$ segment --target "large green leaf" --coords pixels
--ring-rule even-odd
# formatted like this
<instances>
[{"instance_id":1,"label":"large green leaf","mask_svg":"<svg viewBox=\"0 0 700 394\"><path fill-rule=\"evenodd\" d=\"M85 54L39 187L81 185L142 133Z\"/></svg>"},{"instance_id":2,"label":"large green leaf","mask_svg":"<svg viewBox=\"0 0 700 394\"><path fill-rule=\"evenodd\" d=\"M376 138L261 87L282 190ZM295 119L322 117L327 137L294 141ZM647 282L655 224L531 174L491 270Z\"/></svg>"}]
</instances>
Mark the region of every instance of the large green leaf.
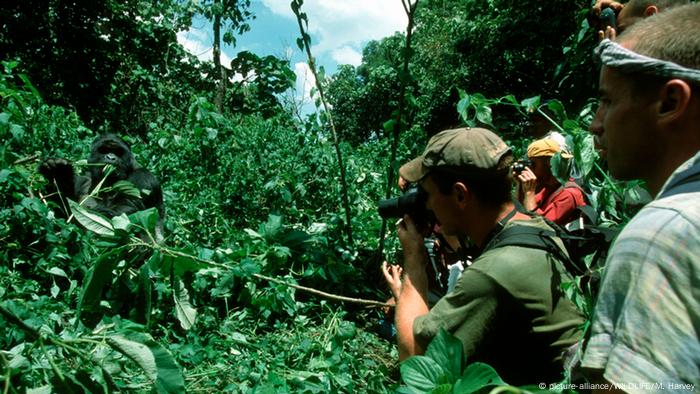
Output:
<instances>
[{"instance_id":1,"label":"large green leaf","mask_svg":"<svg viewBox=\"0 0 700 394\"><path fill-rule=\"evenodd\" d=\"M78 317L81 318L86 325L91 327L95 325L101 316L99 305L102 298L102 292L106 284L111 282L113 275L112 271L119 260L121 256L121 249L114 249L100 256L97 261L88 272L78 303Z\"/></svg>"},{"instance_id":2,"label":"large green leaf","mask_svg":"<svg viewBox=\"0 0 700 394\"><path fill-rule=\"evenodd\" d=\"M173 284L174 289L173 293L174 303L175 301L176 314L182 328L186 330L189 330L195 322L197 311L190 303L189 296L182 280L176 278Z\"/></svg>"},{"instance_id":3,"label":"large green leaf","mask_svg":"<svg viewBox=\"0 0 700 394\"><path fill-rule=\"evenodd\" d=\"M114 236L114 230L109 220L98 214L90 212L90 211L71 200L68 200L68 202L74 217L82 226L91 231L103 236Z\"/></svg>"},{"instance_id":4,"label":"large green leaf","mask_svg":"<svg viewBox=\"0 0 700 394\"><path fill-rule=\"evenodd\" d=\"M476 116L479 121L487 125L493 126L492 123L492 109L487 104L483 104L476 108Z\"/></svg>"},{"instance_id":5,"label":"large green leaf","mask_svg":"<svg viewBox=\"0 0 700 394\"><path fill-rule=\"evenodd\" d=\"M156 208L149 208L149 209L138 211L128 216L130 221L141 226L147 230L152 233L154 232L158 221L159 216L158 212Z\"/></svg>"},{"instance_id":6,"label":"large green leaf","mask_svg":"<svg viewBox=\"0 0 700 394\"><path fill-rule=\"evenodd\" d=\"M405 384L418 393L428 393L438 386L449 382L448 373L434 360L426 356L412 356L402 363L400 369L402 378Z\"/></svg>"},{"instance_id":7,"label":"large green leaf","mask_svg":"<svg viewBox=\"0 0 700 394\"><path fill-rule=\"evenodd\" d=\"M462 373L464 364L463 347L461 341L447 332L445 329L440 330L433 340L429 344L425 355L432 359L448 373L450 382L454 382Z\"/></svg>"},{"instance_id":8,"label":"large green leaf","mask_svg":"<svg viewBox=\"0 0 700 394\"><path fill-rule=\"evenodd\" d=\"M587 176L592 170L598 158L598 154L595 150L594 138L591 134L584 132L576 135L574 139L575 146L574 149L574 154L575 162L582 176Z\"/></svg>"},{"instance_id":9,"label":"large green leaf","mask_svg":"<svg viewBox=\"0 0 700 394\"><path fill-rule=\"evenodd\" d=\"M454 393L467 394L476 392L486 387L494 385L506 385L495 370L487 364L477 362L472 364L467 367L459 380L454 384Z\"/></svg>"},{"instance_id":10,"label":"large green leaf","mask_svg":"<svg viewBox=\"0 0 700 394\"><path fill-rule=\"evenodd\" d=\"M283 224L282 217L278 215L274 215L270 214L268 220L263 227L264 231L261 231L264 235L267 240L276 240L277 238L282 232L284 228Z\"/></svg>"},{"instance_id":11,"label":"large green leaf","mask_svg":"<svg viewBox=\"0 0 700 394\"><path fill-rule=\"evenodd\" d=\"M148 378L153 382L155 390L159 393L185 393L184 378L172 355L162 346L154 340L149 335L140 333L133 333L127 337L119 335L110 336L106 338L107 343L114 349L120 352L132 360L142 368Z\"/></svg>"},{"instance_id":12,"label":"large green leaf","mask_svg":"<svg viewBox=\"0 0 700 394\"><path fill-rule=\"evenodd\" d=\"M109 189L109 190L117 193L126 195L132 197L141 198L141 193L137 187L131 182L125 180L121 180L114 183ZM104 188L103 191L107 191Z\"/></svg>"}]
</instances>

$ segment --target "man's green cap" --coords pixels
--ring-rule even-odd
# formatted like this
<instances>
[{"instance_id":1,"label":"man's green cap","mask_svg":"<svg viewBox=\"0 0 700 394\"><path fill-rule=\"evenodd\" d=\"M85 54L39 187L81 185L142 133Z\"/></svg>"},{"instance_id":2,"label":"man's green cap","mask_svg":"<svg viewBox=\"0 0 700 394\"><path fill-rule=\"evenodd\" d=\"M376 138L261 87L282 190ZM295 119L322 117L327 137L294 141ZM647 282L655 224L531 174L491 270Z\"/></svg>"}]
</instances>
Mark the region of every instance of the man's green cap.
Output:
<instances>
[{"instance_id":1,"label":"man's green cap","mask_svg":"<svg viewBox=\"0 0 700 394\"><path fill-rule=\"evenodd\" d=\"M481 128L460 128L441 131L430 139L422 155L403 165L399 170L399 175L411 183L420 181L432 170L438 168L444 168L454 172L465 171L476 169L488 169L495 168L504 154L510 152L510 148L496 134L489 130Z\"/></svg>"}]
</instances>

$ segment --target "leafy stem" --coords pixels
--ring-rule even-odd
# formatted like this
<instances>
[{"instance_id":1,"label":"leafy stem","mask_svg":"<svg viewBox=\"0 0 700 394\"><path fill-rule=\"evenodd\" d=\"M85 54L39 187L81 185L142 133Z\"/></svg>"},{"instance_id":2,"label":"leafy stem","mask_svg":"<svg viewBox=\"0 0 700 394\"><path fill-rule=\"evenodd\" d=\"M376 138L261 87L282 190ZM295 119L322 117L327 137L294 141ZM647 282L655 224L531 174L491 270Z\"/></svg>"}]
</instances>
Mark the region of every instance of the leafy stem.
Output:
<instances>
[{"instance_id":1,"label":"leafy stem","mask_svg":"<svg viewBox=\"0 0 700 394\"><path fill-rule=\"evenodd\" d=\"M310 36L307 32L304 24L308 27L308 18L306 13L301 12L301 6L304 0L292 0L291 7L296 16L301 35L301 38L296 41L301 50L305 51L308 59L308 65L311 72L314 77L317 91L321 102L323 106L325 116L331 129L336 154L340 173L340 179L342 191L342 203L345 211L346 221L346 231L348 239L348 245L353 245L353 241L351 215L349 200L349 193L346 178L346 170L343 161L343 157L340 148L340 143L333 118L325 94L323 84L323 72L318 72L311 50L311 41Z\"/></svg>"}]
</instances>

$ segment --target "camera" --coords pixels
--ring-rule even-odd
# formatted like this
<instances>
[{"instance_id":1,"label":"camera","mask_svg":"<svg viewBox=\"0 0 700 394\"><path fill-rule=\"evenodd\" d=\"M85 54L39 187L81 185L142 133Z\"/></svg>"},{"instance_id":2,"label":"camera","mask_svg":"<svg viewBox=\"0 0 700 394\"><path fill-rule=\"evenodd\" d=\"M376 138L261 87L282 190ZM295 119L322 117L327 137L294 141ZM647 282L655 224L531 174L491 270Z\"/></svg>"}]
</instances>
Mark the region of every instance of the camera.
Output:
<instances>
[{"instance_id":1,"label":"camera","mask_svg":"<svg viewBox=\"0 0 700 394\"><path fill-rule=\"evenodd\" d=\"M604 8L599 15L592 10L587 14L587 18L589 25L593 27L597 30L605 30L609 26L617 30L616 19L616 15L614 10L610 8Z\"/></svg>"},{"instance_id":2,"label":"camera","mask_svg":"<svg viewBox=\"0 0 700 394\"><path fill-rule=\"evenodd\" d=\"M431 212L426 209L427 194L423 189L418 186L411 186L403 195L396 197L378 201L378 207L379 215L383 218L402 218L406 213L412 218L417 228L423 228L433 224L435 221Z\"/></svg>"},{"instance_id":3,"label":"camera","mask_svg":"<svg viewBox=\"0 0 700 394\"><path fill-rule=\"evenodd\" d=\"M517 175L518 175L527 167L532 167L532 161L528 159L523 159L515 162L512 167L512 171Z\"/></svg>"},{"instance_id":4,"label":"camera","mask_svg":"<svg viewBox=\"0 0 700 394\"><path fill-rule=\"evenodd\" d=\"M599 16L599 23L602 25L603 29L604 29L609 26L613 28L616 28L616 18L614 10L610 8L606 8L601 11L601 12Z\"/></svg>"}]
</instances>

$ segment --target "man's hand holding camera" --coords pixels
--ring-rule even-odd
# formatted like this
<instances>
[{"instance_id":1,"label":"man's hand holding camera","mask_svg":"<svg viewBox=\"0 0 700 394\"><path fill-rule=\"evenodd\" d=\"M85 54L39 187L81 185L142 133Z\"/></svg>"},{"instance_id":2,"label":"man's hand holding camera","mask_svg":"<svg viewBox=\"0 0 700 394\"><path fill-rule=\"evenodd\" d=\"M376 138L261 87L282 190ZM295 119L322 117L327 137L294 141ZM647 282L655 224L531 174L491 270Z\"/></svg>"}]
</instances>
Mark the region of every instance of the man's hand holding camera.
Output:
<instances>
[{"instance_id":1,"label":"man's hand holding camera","mask_svg":"<svg viewBox=\"0 0 700 394\"><path fill-rule=\"evenodd\" d=\"M616 22L617 16L624 7L624 4L613 0L597 0L590 10L589 22L597 31L598 39L601 41L606 38L612 40L616 39L617 31L617 24Z\"/></svg>"},{"instance_id":2,"label":"man's hand holding camera","mask_svg":"<svg viewBox=\"0 0 700 394\"><path fill-rule=\"evenodd\" d=\"M398 237L401 243L405 259L404 271L413 278L426 280L425 266L427 263L427 255L424 243L424 237L418 229L410 215L404 215L403 219L397 224L397 231Z\"/></svg>"}]
</instances>

